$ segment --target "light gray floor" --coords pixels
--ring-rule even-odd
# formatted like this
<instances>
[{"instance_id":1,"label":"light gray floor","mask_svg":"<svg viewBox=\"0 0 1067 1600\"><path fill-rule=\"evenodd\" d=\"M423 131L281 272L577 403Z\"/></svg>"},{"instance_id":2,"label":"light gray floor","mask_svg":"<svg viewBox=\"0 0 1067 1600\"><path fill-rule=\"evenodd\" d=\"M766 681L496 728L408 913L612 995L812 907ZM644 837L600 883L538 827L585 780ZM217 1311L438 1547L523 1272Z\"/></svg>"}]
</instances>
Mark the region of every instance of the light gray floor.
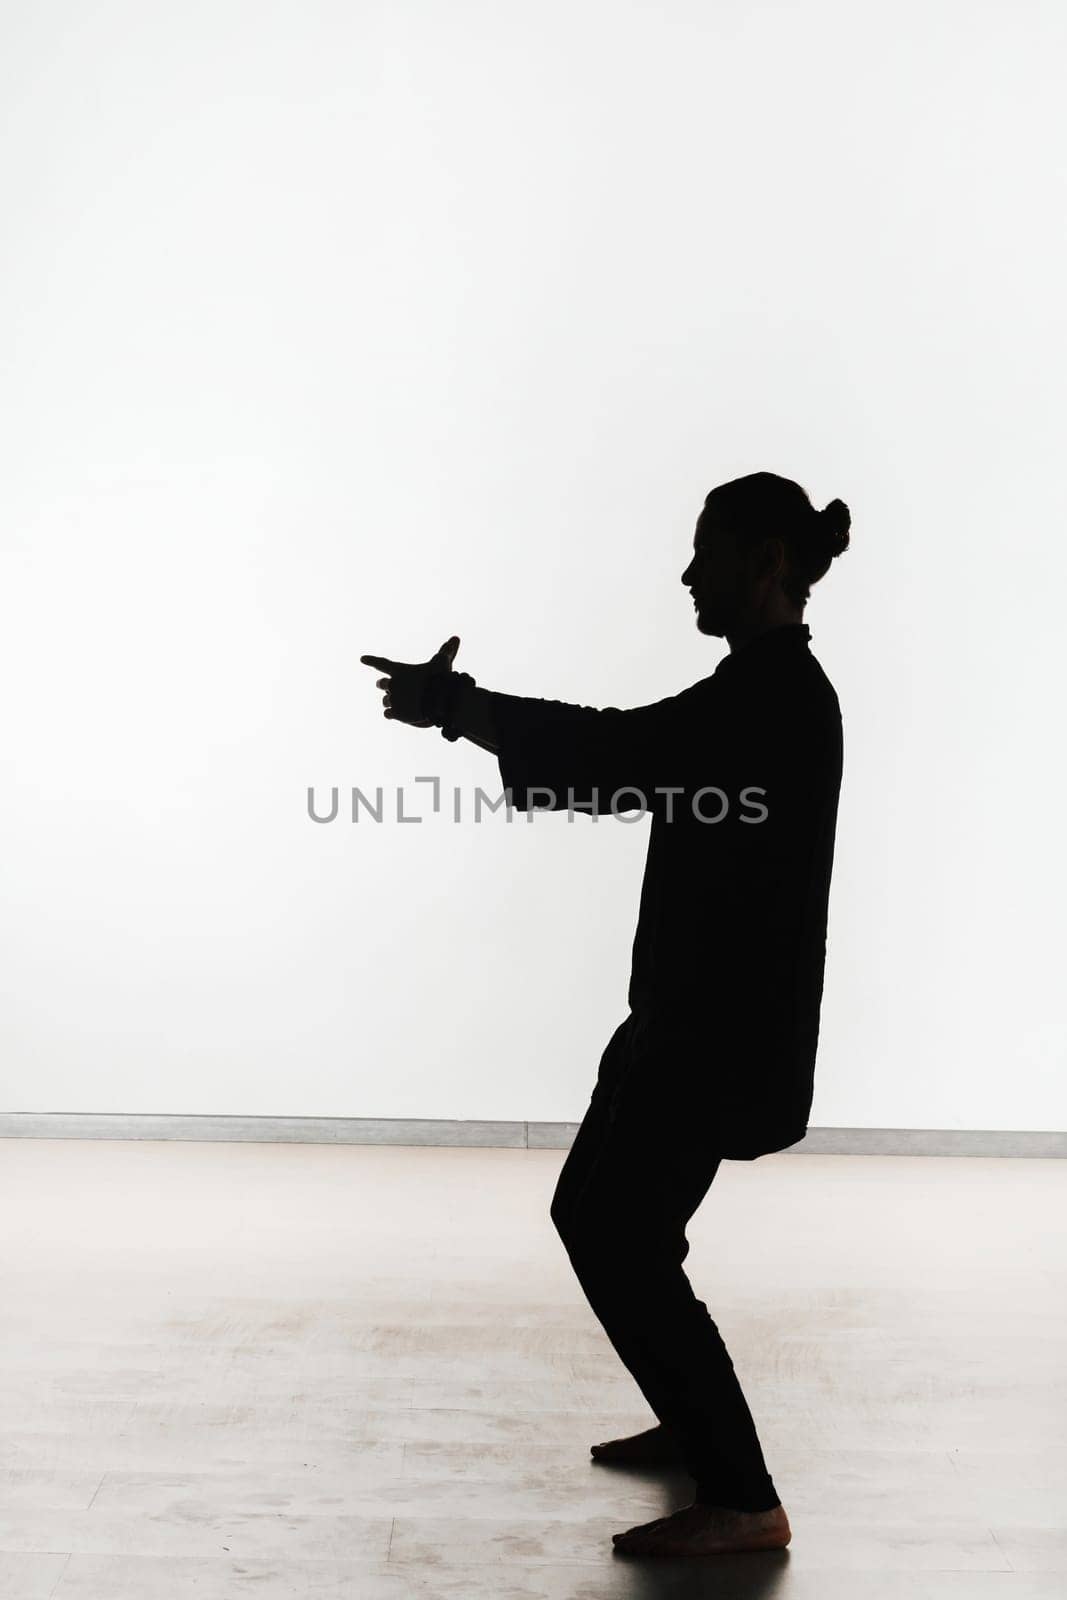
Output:
<instances>
[{"instance_id":1,"label":"light gray floor","mask_svg":"<svg viewBox=\"0 0 1067 1600\"><path fill-rule=\"evenodd\" d=\"M688 1478L615 1473L589 1463L588 1443L649 1424L651 1416L581 1297L547 1214L560 1151L15 1139L1 1141L0 1593L8 1600L233 1600L237 1596L417 1600L422 1596L749 1600L1063 1600L1067 1592L1067 1292L1062 1237L1067 1171L1062 1161L928 1157L780 1156L725 1166L692 1227L688 1271L721 1326L749 1395L795 1536L788 1553L708 1561L642 1562L613 1555L610 1534L691 1499Z\"/></svg>"}]
</instances>

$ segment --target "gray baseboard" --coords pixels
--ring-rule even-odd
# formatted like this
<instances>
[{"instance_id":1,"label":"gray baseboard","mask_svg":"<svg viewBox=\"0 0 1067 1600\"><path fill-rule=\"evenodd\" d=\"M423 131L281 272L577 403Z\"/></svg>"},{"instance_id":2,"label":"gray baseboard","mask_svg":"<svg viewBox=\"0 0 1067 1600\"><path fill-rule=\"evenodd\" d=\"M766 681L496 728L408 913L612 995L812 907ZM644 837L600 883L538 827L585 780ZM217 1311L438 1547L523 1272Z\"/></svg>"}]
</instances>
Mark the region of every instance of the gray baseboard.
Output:
<instances>
[{"instance_id":1,"label":"gray baseboard","mask_svg":"<svg viewBox=\"0 0 1067 1600\"><path fill-rule=\"evenodd\" d=\"M199 1115L25 1112L0 1114L0 1138L183 1140L222 1142L295 1142L385 1145L567 1149L578 1129L575 1123L548 1122ZM814 1128L785 1154L805 1154L1054 1157L1067 1157L1067 1132L931 1129Z\"/></svg>"}]
</instances>

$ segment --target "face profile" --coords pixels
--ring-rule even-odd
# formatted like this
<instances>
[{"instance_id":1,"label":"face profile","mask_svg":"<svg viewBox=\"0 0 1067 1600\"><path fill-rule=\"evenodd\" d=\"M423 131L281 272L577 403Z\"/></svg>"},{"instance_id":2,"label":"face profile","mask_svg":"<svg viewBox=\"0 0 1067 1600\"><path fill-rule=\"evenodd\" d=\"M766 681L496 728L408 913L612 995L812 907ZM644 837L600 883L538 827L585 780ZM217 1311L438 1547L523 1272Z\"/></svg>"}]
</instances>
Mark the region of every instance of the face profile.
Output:
<instances>
[{"instance_id":1,"label":"face profile","mask_svg":"<svg viewBox=\"0 0 1067 1600\"><path fill-rule=\"evenodd\" d=\"M694 555L680 578L693 597L698 631L708 636L725 637L736 629L746 612L751 580L737 540L722 521L706 508L698 520L694 537Z\"/></svg>"}]
</instances>

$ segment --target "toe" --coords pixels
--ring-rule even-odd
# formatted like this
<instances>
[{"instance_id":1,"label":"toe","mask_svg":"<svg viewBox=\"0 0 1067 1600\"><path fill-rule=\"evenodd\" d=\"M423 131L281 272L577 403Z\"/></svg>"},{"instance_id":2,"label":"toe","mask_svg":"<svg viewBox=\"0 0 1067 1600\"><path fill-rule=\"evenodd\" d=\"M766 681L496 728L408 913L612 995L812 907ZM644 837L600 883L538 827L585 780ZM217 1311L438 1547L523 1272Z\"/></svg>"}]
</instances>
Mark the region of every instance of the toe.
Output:
<instances>
[{"instance_id":1,"label":"toe","mask_svg":"<svg viewBox=\"0 0 1067 1600\"><path fill-rule=\"evenodd\" d=\"M627 1530L613 1535L613 1541L617 1544L629 1544L640 1541L642 1537L662 1527L668 1519L663 1517L642 1525L636 1525Z\"/></svg>"},{"instance_id":2,"label":"toe","mask_svg":"<svg viewBox=\"0 0 1067 1600\"><path fill-rule=\"evenodd\" d=\"M661 1547L661 1542L655 1534L648 1534L640 1531L630 1535L625 1535L615 1540L615 1550L623 1554L632 1555L648 1555L655 1554Z\"/></svg>"}]
</instances>

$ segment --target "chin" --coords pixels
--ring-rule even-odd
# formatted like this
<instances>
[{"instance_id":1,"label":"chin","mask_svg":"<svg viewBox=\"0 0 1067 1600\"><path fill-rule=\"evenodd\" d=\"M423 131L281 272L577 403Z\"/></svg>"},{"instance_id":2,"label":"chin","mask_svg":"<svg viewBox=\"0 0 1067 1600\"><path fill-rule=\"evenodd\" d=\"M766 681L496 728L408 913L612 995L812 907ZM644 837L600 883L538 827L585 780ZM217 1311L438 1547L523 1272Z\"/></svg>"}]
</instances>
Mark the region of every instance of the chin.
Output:
<instances>
[{"instance_id":1,"label":"chin","mask_svg":"<svg viewBox=\"0 0 1067 1600\"><path fill-rule=\"evenodd\" d=\"M698 610L696 616L696 623L698 631L707 636L725 637L727 627L723 621L702 611Z\"/></svg>"}]
</instances>

